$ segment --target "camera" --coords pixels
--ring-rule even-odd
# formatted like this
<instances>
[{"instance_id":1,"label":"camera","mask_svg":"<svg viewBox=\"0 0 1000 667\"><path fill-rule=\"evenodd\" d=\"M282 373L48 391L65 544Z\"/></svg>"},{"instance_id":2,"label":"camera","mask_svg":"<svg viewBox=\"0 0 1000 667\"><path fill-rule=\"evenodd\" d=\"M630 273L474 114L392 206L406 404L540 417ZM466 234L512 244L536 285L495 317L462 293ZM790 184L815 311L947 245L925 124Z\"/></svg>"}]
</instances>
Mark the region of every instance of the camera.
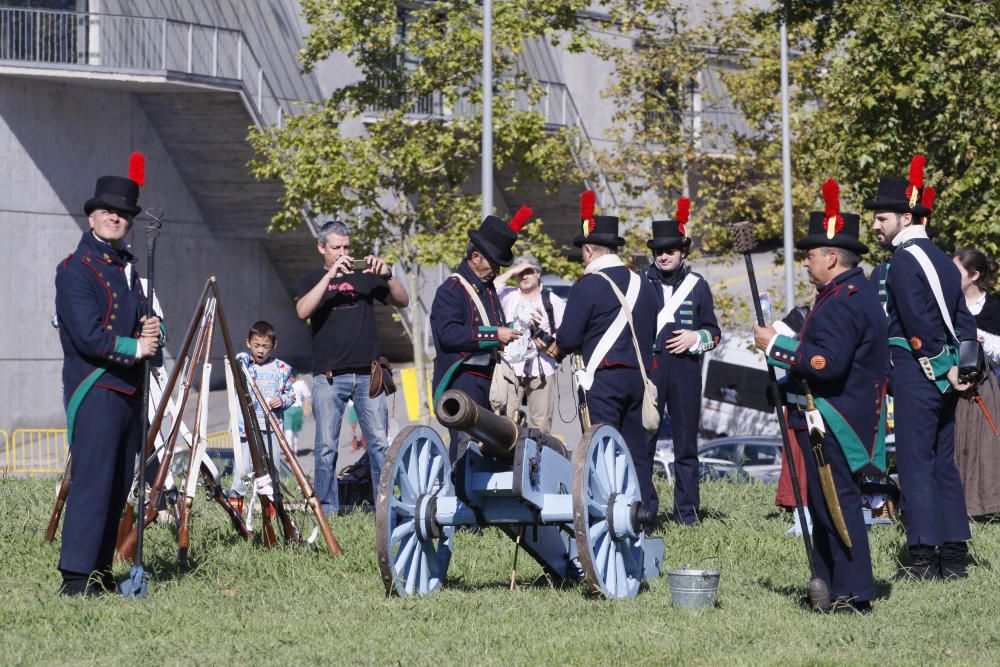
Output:
<instances>
[{"instance_id":1,"label":"camera","mask_svg":"<svg viewBox=\"0 0 1000 667\"><path fill-rule=\"evenodd\" d=\"M365 259L354 259L352 266L354 272L361 272L369 268L368 263Z\"/></svg>"},{"instance_id":2,"label":"camera","mask_svg":"<svg viewBox=\"0 0 1000 667\"><path fill-rule=\"evenodd\" d=\"M540 341L547 348L551 346L555 341L555 337L551 334L544 331L539 331L534 337L534 339Z\"/></svg>"}]
</instances>

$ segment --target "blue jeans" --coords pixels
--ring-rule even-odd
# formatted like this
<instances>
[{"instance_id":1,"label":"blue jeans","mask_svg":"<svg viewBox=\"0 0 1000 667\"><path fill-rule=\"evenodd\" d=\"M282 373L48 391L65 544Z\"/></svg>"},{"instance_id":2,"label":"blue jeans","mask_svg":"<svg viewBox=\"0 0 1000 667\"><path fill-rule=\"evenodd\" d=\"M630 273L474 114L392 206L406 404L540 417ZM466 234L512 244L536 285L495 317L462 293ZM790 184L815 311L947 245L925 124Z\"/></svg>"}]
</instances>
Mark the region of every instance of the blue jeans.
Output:
<instances>
[{"instance_id":1,"label":"blue jeans","mask_svg":"<svg viewBox=\"0 0 1000 667\"><path fill-rule=\"evenodd\" d=\"M387 407L384 394L372 400L368 395L370 375L349 373L335 376L328 380L324 374L314 374L312 401L313 413L315 421L314 482L315 492L326 514L340 510L336 466L342 421L348 399L353 401L359 424L367 444L370 463L373 494L377 488L387 449Z\"/></svg>"}]
</instances>

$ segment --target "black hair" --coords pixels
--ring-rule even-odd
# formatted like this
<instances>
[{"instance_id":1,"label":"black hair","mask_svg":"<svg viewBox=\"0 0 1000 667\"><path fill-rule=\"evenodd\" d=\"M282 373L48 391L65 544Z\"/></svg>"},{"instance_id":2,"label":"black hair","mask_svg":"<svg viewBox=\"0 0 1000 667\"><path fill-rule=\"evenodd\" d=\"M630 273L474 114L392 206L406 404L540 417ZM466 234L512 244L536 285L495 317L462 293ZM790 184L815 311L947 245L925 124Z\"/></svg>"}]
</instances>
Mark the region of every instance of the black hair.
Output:
<instances>
[{"instance_id":1,"label":"black hair","mask_svg":"<svg viewBox=\"0 0 1000 667\"><path fill-rule=\"evenodd\" d=\"M269 322L261 320L254 323L251 327L248 334L247 339L249 342L254 336L270 338L272 344L276 342L276 333L274 327Z\"/></svg>"},{"instance_id":2,"label":"black hair","mask_svg":"<svg viewBox=\"0 0 1000 667\"><path fill-rule=\"evenodd\" d=\"M981 289L986 290L992 284L998 269L998 263L988 258L983 252L971 247L964 247L959 249L954 253L953 258L958 260L960 264L964 267L967 273L971 274L976 272L980 273L978 279L974 281L974 284Z\"/></svg>"}]
</instances>

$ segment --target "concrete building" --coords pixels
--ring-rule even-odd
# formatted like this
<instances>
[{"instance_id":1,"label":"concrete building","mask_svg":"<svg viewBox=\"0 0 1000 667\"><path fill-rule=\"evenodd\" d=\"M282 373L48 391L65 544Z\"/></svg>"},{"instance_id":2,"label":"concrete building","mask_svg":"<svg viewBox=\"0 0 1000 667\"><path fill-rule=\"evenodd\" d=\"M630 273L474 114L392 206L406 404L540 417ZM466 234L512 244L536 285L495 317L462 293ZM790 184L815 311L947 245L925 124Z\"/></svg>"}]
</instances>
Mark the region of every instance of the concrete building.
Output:
<instances>
[{"instance_id":1,"label":"concrete building","mask_svg":"<svg viewBox=\"0 0 1000 667\"><path fill-rule=\"evenodd\" d=\"M314 102L358 75L345 57L335 56L304 76L295 60L306 30L297 0L0 0L0 153L4 159L0 181L0 262L6 278L0 332L0 429L64 426L60 378L61 356L57 332L50 325L54 309L54 268L76 245L87 224L82 208L100 174L126 174L129 152L142 149L147 159L147 181L139 204L163 208L167 222L158 241L156 287L175 336L180 337L207 276L217 275L234 339L241 341L250 322L264 317L275 324L281 340L277 355L299 366L309 363L309 332L294 314L293 300L300 275L318 265L313 230L307 224L294 233L268 234L266 230L282 191L279 183L256 181L245 166L253 155L245 139L249 126L278 124L302 102ZM582 132L575 158L587 165L594 147L606 142L611 110L599 101L600 87L613 75L612 64L539 41L527 44L520 65L547 89L539 106L551 128L576 127ZM501 214L529 200L558 240L567 243L577 231L578 194L588 185L596 188L604 211L627 207L604 182L568 183L554 196L524 185L506 203L503 192L512 185L510 174L497 172L494 201ZM387 308L380 315L380 327L394 332L383 337L390 358L406 360L410 348ZM144 273L145 241L140 217L131 235ZM363 119L348 130L363 131ZM623 39L608 31L606 39Z\"/></svg>"}]
</instances>

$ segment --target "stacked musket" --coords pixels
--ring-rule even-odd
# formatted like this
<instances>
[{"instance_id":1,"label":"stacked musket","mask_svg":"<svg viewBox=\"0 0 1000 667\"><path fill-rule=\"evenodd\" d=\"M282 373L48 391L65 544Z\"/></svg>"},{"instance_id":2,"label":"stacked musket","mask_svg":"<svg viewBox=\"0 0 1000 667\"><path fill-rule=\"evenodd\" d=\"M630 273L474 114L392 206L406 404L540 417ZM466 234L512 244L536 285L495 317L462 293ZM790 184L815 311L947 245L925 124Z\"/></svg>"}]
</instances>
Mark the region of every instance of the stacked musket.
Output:
<instances>
[{"instance_id":1,"label":"stacked musket","mask_svg":"<svg viewBox=\"0 0 1000 667\"><path fill-rule=\"evenodd\" d=\"M270 517L275 516L280 522L285 543L301 544L302 535L284 501L279 475L272 459L268 454L250 395L251 391L255 394L297 483L316 526L313 536L320 533L333 558L343 552L332 532L312 487L259 389L240 369L226 322L216 280L213 276L206 282L169 377L154 374L153 397L150 406L150 426L144 448L146 465L157 464L142 525L148 525L156 519L161 502L170 491L177 493L178 562L186 562L190 546L191 513L199 476L209 495L226 513L236 533L243 539L252 540L255 535L241 513L228 502L222 489L218 471L207 454L207 391L211 368L209 354L215 329L221 330L225 353L227 388L235 413L242 416L254 478L254 489L261 504L262 540L265 546L276 546L278 539ZM116 556L119 560L134 561L138 537L134 518L136 490L134 488L119 526ZM52 542L71 481L68 460L59 494L46 534L46 540ZM188 431L183 419L189 396L197 378L201 384L192 429ZM170 470L177 467L172 457L179 451L188 454L185 478L179 488ZM177 400L172 398L180 380Z\"/></svg>"}]
</instances>

